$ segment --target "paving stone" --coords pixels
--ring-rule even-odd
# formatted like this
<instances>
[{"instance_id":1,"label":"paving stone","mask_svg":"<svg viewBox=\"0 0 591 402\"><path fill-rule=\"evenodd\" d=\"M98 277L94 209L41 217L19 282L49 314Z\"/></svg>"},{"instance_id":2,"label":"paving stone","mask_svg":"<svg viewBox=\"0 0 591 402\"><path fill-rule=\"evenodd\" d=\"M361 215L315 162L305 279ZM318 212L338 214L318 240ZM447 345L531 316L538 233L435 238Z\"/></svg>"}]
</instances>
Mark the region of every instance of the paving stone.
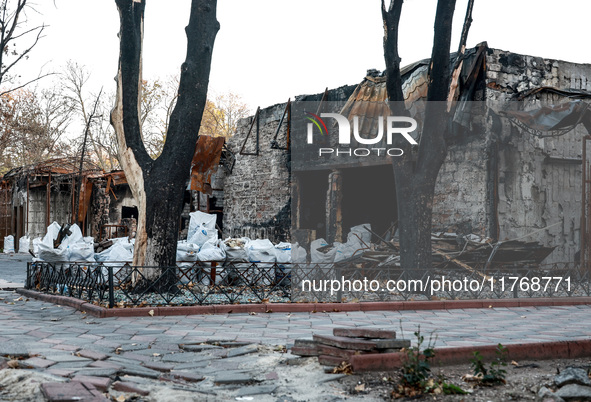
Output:
<instances>
[{"instance_id":1,"label":"paving stone","mask_svg":"<svg viewBox=\"0 0 591 402\"><path fill-rule=\"evenodd\" d=\"M68 362L87 362L89 365L92 361L90 359L70 354L65 354L61 353L59 354L47 355L46 358L53 361L57 363Z\"/></svg>"},{"instance_id":2,"label":"paving stone","mask_svg":"<svg viewBox=\"0 0 591 402\"><path fill-rule=\"evenodd\" d=\"M560 397L566 401L591 401L591 387L581 385L577 384L569 384L564 386L555 392L555 395Z\"/></svg>"},{"instance_id":3,"label":"paving stone","mask_svg":"<svg viewBox=\"0 0 591 402\"><path fill-rule=\"evenodd\" d=\"M381 339L396 339L396 333L395 331L379 329L363 328L333 328L333 336L346 337L358 338Z\"/></svg>"},{"instance_id":4,"label":"paving stone","mask_svg":"<svg viewBox=\"0 0 591 402\"><path fill-rule=\"evenodd\" d=\"M155 356L150 356L139 354L138 354L131 352L125 352L120 355L120 357L125 359L129 359L142 362L149 362L153 360Z\"/></svg>"},{"instance_id":5,"label":"paving stone","mask_svg":"<svg viewBox=\"0 0 591 402\"><path fill-rule=\"evenodd\" d=\"M7 341L9 342L0 342L0 356L8 357L8 356L16 358L21 358L29 356L29 350L24 344L17 342Z\"/></svg>"},{"instance_id":6,"label":"paving stone","mask_svg":"<svg viewBox=\"0 0 591 402\"><path fill-rule=\"evenodd\" d=\"M303 357L312 357L317 356L320 354L318 345L315 344L314 346L293 346L290 350L293 355L295 355Z\"/></svg>"},{"instance_id":7,"label":"paving stone","mask_svg":"<svg viewBox=\"0 0 591 402\"><path fill-rule=\"evenodd\" d=\"M83 384L89 384L93 386L97 389L104 392L108 389L112 381L109 377L98 377L82 375L74 375L73 381L79 382Z\"/></svg>"},{"instance_id":8,"label":"paving stone","mask_svg":"<svg viewBox=\"0 0 591 402\"><path fill-rule=\"evenodd\" d=\"M375 340L376 348L381 350L384 349L396 349L409 348L411 345L411 341L406 339L379 339Z\"/></svg>"},{"instance_id":9,"label":"paving stone","mask_svg":"<svg viewBox=\"0 0 591 402\"><path fill-rule=\"evenodd\" d=\"M79 346L64 344L59 344L53 347L53 349L59 350L70 351L74 352L80 349L80 347Z\"/></svg>"},{"instance_id":10,"label":"paving stone","mask_svg":"<svg viewBox=\"0 0 591 402\"><path fill-rule=\"evenodd\" d=\"M92 363L87 367L99 368L104 369L113 369L117 370L123 368L123 365L115 362L109 361L96 361Z\"/></svg>"},{"instance_id":11,"label":"paving stone","mask_svg":"<svg viewBox=\"0 0 591 402\"><path fill-rule=\"evenodd\" d=\"M62 377L69 377L75 372L74 370L60 369L49 368L49 369L45 371L47 373Z\"/></svg>"},{"instance_id":12,"label":"paving stone","mask_svg":"<svg viewBox=\"0 0 591 402\"><path fill-rule=\"evenodd\" d=\"M76 369L74 373L76 375L90 376L99 377L109 377L113 376L117 374L119 370L111 368L92 368L86 367L84 368Z\"/></svg>"},{"instance_id":13,"label":"paving stone","mask_svg":"<svg viewBox=\"0 0 591 402\"><path fill-rule=\"evenodd\" d=\"M339 366L343 361L349 360L348 359L344 359L340 357L337 357L325 355L319 355L318 358L318 364L331 367L335 367Z\"/></svg>"},{"instance_id":14,"label":"paving stone","mask_svg":"<svg viewBox=\"0 0 591 402\"><path fill-rule=\"evenodd\" d=\"M109 401L100 392L90 385L77 382L62 383L60 382L52 382L48 383L43 383L40 388L47 401L52 402L87 401Z\"/></svg>"},{"instance_id":15,"label":"paving stone","mask_svg":"<svg viewBox=\"0 0 591 402\"><path fill-rule=\"evenodd\" d=\"M206 344L179 344L179 348L184 350L188 352L200 352L208 350L217 349L224 349L220 346L218 346Z\"/></svg>"},{"instance_id":16,"label":"paving stone","mask_svg":"<svg viewBox=\"0 0 591 402\"><path fill-rule=\"evenodd\" d=\"M242 384L253 382L254 380L252 376L243 372L231 372L225 371L227 372L220 373L215 376L214 383L217 385Z\"/></svg>"},{"instance_id":17,"label":"paving stone","mask_svg":"<svg viewBox=\"0 0 591 402\"><path fill-rule=\"evenodd\" d=\"M76 362L70 361L72 362L64 362L56 363L56 364L52 366L52 368L57 369L63 369L74 370L74 371L79 368L87 367L90 363L92 361L80 361Z\"/></svg>"},{"instance_id":18,"label":"paving stone","mask_svg":"<svg viewBox=\"0 0 591 402\"><path fill-rule=\"evenodd\" d=\"M229 342L220 342L219 345L225 348L235 348L245 346L252 344L252 342L233 341Z\"/></svg>"},{"instance_id":19,"label":"paving stone","mask_svg":"<svg viewBox=\"0 0 591 402\"><path fill-rule=\"evenodd\" d=\"M314 334L313 339L319 343L330 346L337 347L345 349L362 350L370 351L376 349L376 341L358 340L358 339L342 337L328 336Z\"/></svg>"},{"instance_id":20,"label":"paving stone","mask_svg":"<svg viewBox=\"0 0 591 402\"><path fill-rule=\"evenodd\" d=\"M570 384L591 385L591 381L588 376L586 369L571 367L567 367L560 372L554 379L554 383L559 387Z\"/></svg>"},{"instance_id":21,"label":"paving stone","mask_svg":"<svg viewBox=\"0 0 591 402\"><path fill-rule=\"evenodd\" d=\"M201 381L205 378L202 374L183 371L174 370L170 373L174 378L179 378L188 382L199 382Z\"/></svg>"},{"instance_id":22,"label":"paving stone","mask_svg":"<svg viewBox=\"0 0 591 402\"><path fill-rule=\"evenodd\" d=\"M132 343L128 344L122 344L120 347L121 351L131 351L147 349L150 347L149 343Z\"/></svg>"},{"instance_id":23,"label":"paving stone","mask_svg":"<svg viewBox=\"0 0 591 402\"><path fill-rule=\"evenodd\" d=\"M162 357L162 362L168 362L185 363L199 361L210 358L209 356L205 356L197 353L185 352L187 353L180 353L170 354Z\"/></svg>"},{"instance_id":24,"label":"paving stone","mask_svg":"<svg viewBox=\"0 0 591 402\"><path fill-rule=\"evenodd\" d=\"M244 355L256 352L258 351L258 349L257 345L249 345L241 347L238 348L230 349L227 354L227 358L230 358Z\"/></svg>"},{"instance_id":25,"label":"paving stone","mask_svg":"<svg viewBox=\"0 0 591 402\"><path fill-rule=\"evenodd\" d=\"M129 393L134 393L142 396L146 396L149 395L149 391L144 390L140 388L135 384L130 382L119 382L119 381L114 383L112 389L113 389L120 392Z\"/></svg>"},{"instance_id":26,"label":"paving stone","mask_svg":"<svg viewBox=\"0 0 591 402\"><path fill-rule=\"evenodd\" d=\"M140 366L128 366L121 369L120 372L131 376L147 377L148 378L158 379L161 374L159 371L153 370Z\"/></svg>"},{"instance_id":27,"label":"paving stone","mask_svg":"<svg viewBox=\"0 0 591 402\"><path fill-rule=\"evenodd\" d=\"M275 385L258 385L254 386L244 387L238 391L237 395L238 397L254 395L262 395L264 394L269 395L275 392L279 388Z\"/></svg>"},{"instance_id":28,"label":"paving stone","mask_svg":"<svg viewBox=\"0 0 591 402\"><path fill-rule=\"evenodd\" d=\"M98 352L91 350L86 349L82 349L77 352L78 356L94 360L102 360L107 359L108 355Z\"/></svg>"},{"instance_id":29,"label":"paving stone","mask_svg":"<svg viewBox=\"0 0 591 402\"><path fill-rule=\"evenodd\" d=\"M175 366L171 364L169 364L158 362L146 362L142 364L144 365L143 366L150 369L162 372L170 372Z\"/></svg>"},{"instance_id":30,"label":"paving stone","mask_svg":"<svg viewBox=\"0 0 591 402\"><path fill-rule=\"evenodd\" d=\"M210 365L210 360L205 360L201 361L195 362L176 364L174 365L174 369L179 370L188 370L204 368Z\"/></svg>"},{"instance_id":31,"label":"paving stone","mask_svg":"<svg viewBox=\"0 0 591 402\"><path fill-rule=\"evenodd\" d=\"M27 365L31 367L41 369L45 369L55 364L56 362L37 357L32 357L21 362L22 364Z\"/></svg>"}]
</instances>

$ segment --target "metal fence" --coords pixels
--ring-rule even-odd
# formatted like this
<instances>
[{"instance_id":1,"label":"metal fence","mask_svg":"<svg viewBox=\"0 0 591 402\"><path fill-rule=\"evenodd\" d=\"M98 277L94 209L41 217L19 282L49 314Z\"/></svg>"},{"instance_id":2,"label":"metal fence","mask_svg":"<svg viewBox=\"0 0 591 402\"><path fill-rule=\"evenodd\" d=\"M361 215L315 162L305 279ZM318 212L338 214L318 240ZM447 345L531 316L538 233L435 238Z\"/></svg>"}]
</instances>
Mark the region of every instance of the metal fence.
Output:
<instances>
[{"instance_id":1,"label":"metal fence","mask_svg":"<svg viewBox=\"0 0 591 402\"><path fill-rule=\"evenodd\" d=\"M405 270L395 267L360 268L354 265L324 264L288 264L232 262L192 262L166 268L132 266L126 263L62 263L34 262L28 264L25 288L47 293L65 295L106 307L266 303L291 302L349 302L411 300L499 299L508 298L557 297L591 296L590 273L574 263L557 263L531 268L520 268L512 266L501 266L487 272L450 267L425 271Z\"/></svg>"}]
</instances>

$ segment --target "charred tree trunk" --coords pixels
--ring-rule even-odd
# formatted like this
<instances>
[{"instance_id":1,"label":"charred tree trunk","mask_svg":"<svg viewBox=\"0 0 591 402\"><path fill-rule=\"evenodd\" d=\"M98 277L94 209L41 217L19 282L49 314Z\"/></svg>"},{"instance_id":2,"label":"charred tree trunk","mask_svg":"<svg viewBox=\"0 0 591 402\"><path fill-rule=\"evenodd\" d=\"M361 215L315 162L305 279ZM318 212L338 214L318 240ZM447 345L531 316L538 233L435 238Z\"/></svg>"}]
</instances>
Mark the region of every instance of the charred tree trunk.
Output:
<instances>
[{"instance_id":1,"label":"charred tree trunk","mask_svg":"<svg viewBox=\"0 0 591 402\"><path fill-rule=\"evenodd\" d=\"M431 237L433 201L436 179L447 154L446 135L449 118L446 101L449 93L450 75L450 48L452 23L455 7L455 0L439 0L436 13L432 56L429 72L427 103L423 128L418 147L403 143L395 144L404 150L404 156L393 161L393 166L397 196L400 236L401 266L409 271L413 277L419 277L432 266ZM398 54L398 29L403 0L392 0L387 10L382 0L382 12L384 27L384 55L386 64L387 88L392 113L396 115L409 115L404 106L400 68L400 58Z\"/></svg>"},{"instance_id":2,"label":"charred tree trunk","mask_svg":"<svg viewBox=\"0 0 591 402\"><path fill-rule=\"evenodd\" d=\"M181 67L178 101L170 117L166 141L161 155L154 161L148 154L142 139L140 118L142 47L145 0L115 0L120 14L120 52L117 82L116 105L111 114L111 122L115 130L121 162L131 189L138 205L138 225L133 264L137 266L159 266L162 272L144 271L144 276L152 281L161 276L158 288L170 289L176 282L176 271L167 268L175 266L180 213L182 209L183 193L190 174L190 166L195 149L202 117L206 102L213 46L219 25L216 19L216 0L192 0L189 23L185 30L187 37L187 55Z\"/></svg>"}]
</instances>

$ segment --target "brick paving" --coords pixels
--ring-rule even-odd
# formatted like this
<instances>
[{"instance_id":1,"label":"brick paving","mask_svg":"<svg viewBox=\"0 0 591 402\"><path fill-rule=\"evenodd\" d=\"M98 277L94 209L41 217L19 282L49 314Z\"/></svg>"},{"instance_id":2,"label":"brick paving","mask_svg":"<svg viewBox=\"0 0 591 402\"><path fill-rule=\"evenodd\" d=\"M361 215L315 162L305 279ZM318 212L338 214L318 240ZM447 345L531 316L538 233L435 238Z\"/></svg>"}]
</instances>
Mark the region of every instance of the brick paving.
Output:
<instances>
[{"instance_id":1,"label":"brick paving","mask_svg":"<svg viewBox=\"0 0 591 402\"><path fill-rule=\"evenodd\" d=\"M66 388L51 383L42 389L46 399L52 400L51 393L82 392L98 400L109 387L116 392L153 392L154 380L177 384L181 391L215 396L218 389L231 396L241 388L218 388L223 385L250 384L253 392L275 390L281 392L281 382L273 368L252 370L252 363L259 358L258 349L251 344L292 346L296 338L312 338L312 334L331 335L334 327L386 329L396 331L399 338L411 339L418 326L427 338L432 334L437 337L435 346L439 348L465 346L588 339L591 334L591 305L444 310L345 312L228 314L212 315L95 318L70 308L26 298L14 292L1 291L0 296L0 356L20 358L19 367L41 371L69 381ZM214 340L232 348L195 346L200 343ZM327 381L321 375L317 381Z\"/></svg>"}]
</instances>

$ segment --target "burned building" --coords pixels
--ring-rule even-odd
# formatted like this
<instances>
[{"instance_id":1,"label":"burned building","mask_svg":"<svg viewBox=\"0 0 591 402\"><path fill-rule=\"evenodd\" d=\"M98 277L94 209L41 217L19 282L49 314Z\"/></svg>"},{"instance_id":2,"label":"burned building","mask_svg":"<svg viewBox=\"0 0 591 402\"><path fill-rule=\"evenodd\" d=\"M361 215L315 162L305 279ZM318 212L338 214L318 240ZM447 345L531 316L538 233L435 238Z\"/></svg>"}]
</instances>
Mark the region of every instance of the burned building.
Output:
<instances>
[{"instance_id":1,"label":"burned building","mask_svg":"<svg viewBox=\"0 0 591 402\"><path fill-rule=\"evenodd\" d=\"M28 252L24 250L18 250L18 239L27 234L31 239L45 235L48 226L55 221L61 225L78 222L83 234L94 238L98 242L107 238L127 236L135 237L138 214L137 206L124 172L120 170L106 173L89 161L85 161L81 170L79 158L59 158L13 169L4 175L0 181L0 242L8 235L14 236L17 251ZM201 136L197 145L193 161L191 176L184 199L184 208L180 219L181 239L188 231L189 213L196 210L219 214L219 225L222 225L223 209L223 194L220 182L226 171L230 171L233 163L233 156L225 147L225 138Z\"/></svg>"},{"instance_id":2,"label":"burned building","mask_svg":"<svg viewBox=\"0 0 591 402\"><path fill-rule=\"evenodd\" d=\"M433 230L489 237L495 242L517 239L535 241L555 249L545 262L577 261L589 239L591 206L590 170L591 144L585 126L576 120L543 131L528 124L527 117L505 112L512 102L524 110L533 110L544 105L565 104L577 100L586 104L591 97L591 66L516 54L490 48L485 43L467 50L458 83L458 101L471 102L472 108L480 108L477 121L455 131L437 181L433 211ZM233 173L226 176L224 184L224 234L230 236L264 237L276 241L290 237L290 228L307 233L308 237L344 241L350 227L369 222L378 234L396 225L398 211L391 163L384 158L361 165L344 163L334 158L321 165L294 160L291 102L258 110L254 116L242 121L237 132L228 145L237 157ZM331 107L347 117L365 102L379 104L387 100L385 77L378 72L370 71L360 84L295 99L330 103ZM404 97L407 109L418 108L426 95L429 59L405 67L402 71Z\"/></svg>"}]
</instances>

